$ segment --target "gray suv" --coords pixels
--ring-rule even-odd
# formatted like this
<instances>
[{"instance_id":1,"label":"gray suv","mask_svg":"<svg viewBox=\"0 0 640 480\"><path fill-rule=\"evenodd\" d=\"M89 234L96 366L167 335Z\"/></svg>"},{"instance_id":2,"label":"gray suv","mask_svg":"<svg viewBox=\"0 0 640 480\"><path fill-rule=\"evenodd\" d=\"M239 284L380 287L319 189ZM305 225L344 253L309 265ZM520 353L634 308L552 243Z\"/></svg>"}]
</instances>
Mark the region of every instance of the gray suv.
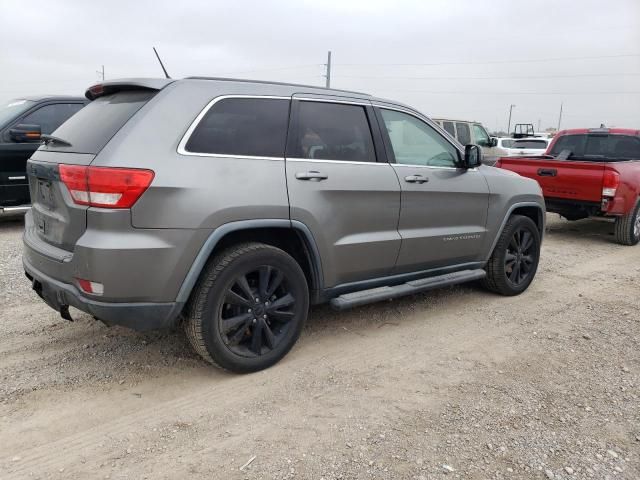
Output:
<instances>
[{"instance_id":1,"label":"gray suv","mask_svg":"<svg viewBox=\"0 0 640 480\"><path fill-rule=\"evenodd\" d=\"M222 79L190 78L181 80L135 79L107 82L91 87L85 95L92 101L53 133L53 139L36 151L27 165L33 209L26 215L23 264L35 291L67 320L71 305L106 323L146 330L183 324L191 344L206 360L231 371L248 372L266 368L281 359L297 341L311 305L328 302L338 310L476 279L503 296L519 294L529 286L536 272L544 226L544 203L538 183L507 171L481 165L481 152L475 144L462 148L447 132L411 107L359 93L298 85Z\"/></svg>"}]
</instances>

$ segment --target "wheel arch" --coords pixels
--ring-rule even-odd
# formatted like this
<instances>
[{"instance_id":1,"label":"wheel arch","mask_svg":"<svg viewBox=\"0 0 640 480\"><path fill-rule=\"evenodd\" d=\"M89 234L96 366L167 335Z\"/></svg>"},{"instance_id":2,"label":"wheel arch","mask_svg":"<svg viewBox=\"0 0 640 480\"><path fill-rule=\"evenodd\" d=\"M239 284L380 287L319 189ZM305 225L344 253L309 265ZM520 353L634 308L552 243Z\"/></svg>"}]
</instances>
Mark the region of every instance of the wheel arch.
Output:
<instances>
[{"instance_id":1,"label":"wheel arch","mask_svg":"<svg viewBox=\"0 0 640 480\"><path fill-rule=\"evenodd\" d=\"M531 219L536 225L540 234L540 238L543 239L545 228L545 212L543 208L540 204L533 202L519 202L510 206L506 213L493 241L487 257L487 262L492 254L509 218L514 215L522 215Z\"/></svg>"},{"instance_id":2,"label":"wheel arch","mask_svg":"<svg viewBox=\"0 0 640 480\"><path fill-rule=\"evenodd\" d=\"M292 256L300 265L307 279L310 291L310 299L314 299L323 286L323 281L320 257L315 241L309 229L301 222L282 219L260 219L231 222L223 225L215 229L205 241L183 281L175 302L180 305L186 304L196 283L209 259L224 249L233 245L250 241L260 242L280 248Z\"/></svg>"}]
</instances>

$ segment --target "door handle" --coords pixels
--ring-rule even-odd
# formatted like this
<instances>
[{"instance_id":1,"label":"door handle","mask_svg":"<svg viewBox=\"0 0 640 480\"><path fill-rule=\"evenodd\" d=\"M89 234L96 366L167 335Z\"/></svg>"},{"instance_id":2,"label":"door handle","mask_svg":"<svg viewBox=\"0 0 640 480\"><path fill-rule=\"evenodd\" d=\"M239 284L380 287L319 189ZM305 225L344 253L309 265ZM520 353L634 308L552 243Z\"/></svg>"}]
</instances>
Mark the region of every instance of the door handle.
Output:
<instances>
[{"instance_id":1,"label":"door handle","mask_svg":"<svg viewBox=\"0 0 640 480\"><path fill-rule=\"evenodd\" d=\"M295 174L295 178L299 180L303 180L320 181L327 179L328 175L322 173L317 171L308 171L306 172L299 172Z\"/></svg>"},{"instance_id":2,"label":"door handle","mask_svg":"<svg viewBox=\"0 0 640 480\"><path fill-rule=\"evenodd\" d=\"M429 178L421 175L410 175L405 177L405 181L409 183L418 183L420 184L425 183L429 181Z\"/></svg>"},{"instance_id":3,"label":"door handle","mask_svg":"<svg viewBox=\"0 0 640 480\"><path fill-rule=\"evenodd\" d=\"M549 169L541 168L537 170L537 174L540 176L546 176L555 177L557 174L557 170L555 169Z\"/></svg>"}]
</instances>

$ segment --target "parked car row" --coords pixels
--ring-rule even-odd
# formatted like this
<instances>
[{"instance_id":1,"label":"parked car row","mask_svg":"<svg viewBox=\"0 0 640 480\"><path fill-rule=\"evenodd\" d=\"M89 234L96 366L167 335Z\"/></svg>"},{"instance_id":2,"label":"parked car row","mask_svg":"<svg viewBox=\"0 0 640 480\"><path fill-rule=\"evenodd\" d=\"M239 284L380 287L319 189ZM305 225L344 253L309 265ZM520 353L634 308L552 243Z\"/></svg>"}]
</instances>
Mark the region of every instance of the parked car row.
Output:
<instances>
[{"instance_id":1,"label":"parked car row","mask_svg":"<svg viewBox=\"0 0 640 480\"><path fill-rule=\"evenodd\" d=\"M599 216L615 217L617 241L631 246L640 240L640 132L618 129L561 131L550 143L543 137L491 138L480 123L428 118L409 106L359 93L288 84L193 77L181 80L139 79L103 82L88 89L85 98L25 99L8 105L0 123L8 138L5 152L20 151L27 162L28 194L2 197L5 205L20 207L33 203L25 218L23 267L38 296L68 320L73 306L106 323L144 330L183 324L193 348L207 361L232 371L247 372L266 368L285 356L299 337L310 304L329 303L338 310L478 279L489 291L514 296L526 290L536 274L545 223L545 208L571 219ZM46 122L44 108L66 105L67 118L57 113ZM13 192L26 188L24 172L20 183L10 184Z\"/></svg>"}]
</instances>

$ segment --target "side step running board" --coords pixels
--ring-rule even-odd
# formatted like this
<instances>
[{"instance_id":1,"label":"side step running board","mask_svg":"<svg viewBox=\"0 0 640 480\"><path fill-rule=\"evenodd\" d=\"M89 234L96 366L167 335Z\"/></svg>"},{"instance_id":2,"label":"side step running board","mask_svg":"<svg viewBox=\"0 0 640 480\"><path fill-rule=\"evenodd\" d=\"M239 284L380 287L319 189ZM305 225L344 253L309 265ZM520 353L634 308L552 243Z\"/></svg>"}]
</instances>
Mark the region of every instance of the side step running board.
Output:
<instances>
[{"instance_id":1,"label":"side step running board","mask_svg":"<svg viewBox=\"0 0 640 480\"><path fill-rule=\"evenodd\" d=\"M355 292L342 295L331 300L330 304L334 309L341 310L355 307L366 304L399 297L414 294L425 291L475 280L483 279L487 273L481 269L465 270L453 273L449 273L437 276L410 281L396 286L386 286Z\"/></svg>"}]
</instances>

